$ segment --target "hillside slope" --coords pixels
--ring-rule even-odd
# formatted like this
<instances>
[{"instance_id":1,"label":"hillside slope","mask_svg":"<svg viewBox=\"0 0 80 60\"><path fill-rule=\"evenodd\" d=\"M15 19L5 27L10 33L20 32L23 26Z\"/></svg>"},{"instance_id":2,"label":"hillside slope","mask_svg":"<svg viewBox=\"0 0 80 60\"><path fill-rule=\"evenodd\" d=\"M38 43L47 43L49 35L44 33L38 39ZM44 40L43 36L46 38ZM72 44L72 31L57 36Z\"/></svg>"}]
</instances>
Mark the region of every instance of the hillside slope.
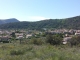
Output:
<instances>
[{"instance_id":1,"label":"hillside slope","mask_svg":"<svg viewBox=\"0 0 80 60\"><path fill-rule=\"evenodd\" d=\"M64 19L53 19L45 20L34 22L19 22L6 24L0 25L0 29L36 29L49 28L62 28L75 29L80 29L80 16L75 16L77 17L73 17Z\"/></svg>"},{"instance_id":2,"label":"hillside slope","mask_svg":"<svg viewBox=\"0 0 80 60\"><path fill-rule=\"evenodd\" d=\"M8 19L2 20L1 18L0 23L0 24L4 24L9 23L18 22L20 21L14 18L10 18L12 19Z\"/></svg>"}]
</instances>

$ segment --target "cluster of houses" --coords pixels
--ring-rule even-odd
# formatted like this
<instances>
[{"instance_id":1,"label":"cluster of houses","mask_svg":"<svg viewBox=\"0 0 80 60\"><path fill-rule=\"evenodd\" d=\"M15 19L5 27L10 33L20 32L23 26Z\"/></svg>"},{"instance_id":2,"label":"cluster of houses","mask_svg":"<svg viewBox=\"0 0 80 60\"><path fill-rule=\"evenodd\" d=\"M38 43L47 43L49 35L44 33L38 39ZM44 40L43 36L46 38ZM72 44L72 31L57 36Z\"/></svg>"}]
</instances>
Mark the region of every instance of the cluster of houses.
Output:
<instances>
[{"instance_id":1,"label":"cluster of houses","mask_svg":"<svg viewBox=\"0 0 80 60\"><path fill-rule=\"evenodd\" d=\"M14 32L16 37L16 39L27 38L25 39L32 37L37 35L35 34L42 34L42 32L40 31L32 30L24 31L26 30L21 30L18 32L17 32L14 30L0 30L0 42L10 42L11 37L12 38L11 34ZM80 35L80 30L76 30L72 29L68 30L69 29L57 29L53 30L47 30L46 32L46 30L43 32L53 33L51 34L60 33L66 34L65 35L63 39L63 44L66 44L68 40L72 38L73 35Z\"/></svg>"},{"instance_id":2,"label":"cluster of houses","mask_svg":"<svg viewBox=\"0 0 80 60\"><path fill-rule=\"evenodd\" d=\"M53 34L59 33L57 34L61 33L64 34L63 43L63 44L67 44L68 41L75 35L80 35L80 30L76 30L72 29L68 30L70 29L57 29L53 30L49 30L46 32Z\"/></svg>"},{"instance_id":3,"label":"cluster of houses","mask_svg":"<svg viewBox=\"0 0 80 60\"><path fill-rule=\"evenodd\" d=\"M33 36L36 36L36 34L42 33L38 31L29 30L27 31L21 30L18 32L14 30L9 30L11 31L5 30L0 30L0 42L10 42L10 40L12 37L12 35L10 35L14 32L16 37L14 38L19 39L27 38L25 39L30 38Z\"/></svg>"},{"instance_id":4,"label":"cluster of houses","mask_svg":"<svg viewBox=\"0 0 80 60\"><path fill-rule=\"evenodd\" d=\"M0 42L4 42L2 43L8 42L9 43L10 42L10 38L12 38L8 35L10 35L10 32L5 30L2 31L1 29L0 34Z\"/></svg>"},{"instance_id":5,"label":"cluster of houses","mask_svg":"<svg viewBox=\"0 0 80 60\"><path fill-rule=\"evenodd\" d=\"M67 44L68 41L75 35L80 35L80 30L73 30L73 34L72 35L66 34L65 33L65 37L63 39L63 44Z\"/></svg>"}]
</instances>

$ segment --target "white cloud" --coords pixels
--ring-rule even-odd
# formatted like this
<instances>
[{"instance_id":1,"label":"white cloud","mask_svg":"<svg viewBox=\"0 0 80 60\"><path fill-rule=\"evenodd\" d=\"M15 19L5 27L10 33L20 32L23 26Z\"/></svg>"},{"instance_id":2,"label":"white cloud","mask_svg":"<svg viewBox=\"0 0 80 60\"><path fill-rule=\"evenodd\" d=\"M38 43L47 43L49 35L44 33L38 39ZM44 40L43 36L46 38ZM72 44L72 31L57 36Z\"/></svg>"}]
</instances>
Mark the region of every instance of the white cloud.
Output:
<instances>
[{"instance_id":1,"label":"white cloud","mask_svg":"<svg viewBox=\"0 0 80 60\"><path fill-rule=\"evenodd\" d=\"M29 19L37 20L41 20L50 19L48 18L47 18L39 16L29 16Z\"/></svg>"}]
</instances>

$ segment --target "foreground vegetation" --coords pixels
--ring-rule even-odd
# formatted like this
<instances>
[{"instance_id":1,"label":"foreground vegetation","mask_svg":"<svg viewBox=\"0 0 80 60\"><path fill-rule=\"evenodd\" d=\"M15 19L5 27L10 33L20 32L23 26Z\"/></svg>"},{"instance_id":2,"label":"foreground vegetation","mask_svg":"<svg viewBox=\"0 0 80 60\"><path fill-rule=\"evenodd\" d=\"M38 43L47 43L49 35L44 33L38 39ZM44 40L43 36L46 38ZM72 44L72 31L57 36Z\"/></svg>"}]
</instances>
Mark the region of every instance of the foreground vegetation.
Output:
<instances>
[{"instance_id":1,"label":"foreground vegetation","mask_svg":"<svg viewBox=\"0 0 80 60\"><path fill-rule=\"evenodd\" d=\"M65 45L55 46L48 44L37 45L31 44L20 44L17 42L15 43L4 43L6 44L1 43L0 46L0 60L77 60L75 59L80 60L80 47L76 48L78 47L70 47L66 45L65 47Z\"/></svg>"},{"instance_id":2,"label":"foreground vegetation","mask_svg":"<svg viewBox=\"0 0 80 60\"><path fill-rule=\"evenodd\" d=\"M79 45L80 41L80 36L73 36L69 42L67 43L69 44L63 45L62 42L63 38L63 34L54 34L56 35L49 34L45 36L47 37L43 37L43 34L42 36L27 38L29 39L16 40L14 34L13 35L12 33L13 37L10 43L2 43L1 41L0 46L0 60L77 60L75 59L80 60L80 43Z\"/></svg>"}]
</instances>

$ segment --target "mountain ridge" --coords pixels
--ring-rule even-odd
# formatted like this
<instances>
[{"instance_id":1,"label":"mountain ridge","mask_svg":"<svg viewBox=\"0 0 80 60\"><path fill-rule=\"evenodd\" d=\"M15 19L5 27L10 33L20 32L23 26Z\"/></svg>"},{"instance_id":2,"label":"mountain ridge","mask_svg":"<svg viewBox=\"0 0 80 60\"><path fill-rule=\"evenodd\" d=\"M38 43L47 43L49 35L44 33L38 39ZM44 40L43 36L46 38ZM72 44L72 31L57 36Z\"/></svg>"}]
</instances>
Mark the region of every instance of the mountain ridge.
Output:
<instances>
[{"instance_id":1,"label":"mountain ridge","mask_svg":"<svg viewBox=\"0 0 80 60\"><path fill-rule=\"evenodd\" d=\"M9 23L18 22L20 21L15 18L11 18L9 19L0 19L0 24L4 24Z\"/></svg>"},{"instance_id":2,"label":"mountain ridge","mask_svg":"<svg viewBox=\"0 0 80 60\"><path fill-rule=\"evenodd\" d=\"M62 19L49 19L35 22L21 22L9 23L0 25L0 29L38 29L39 30L43 28L55 28L60 29L64 28L71 29L80 29L80 16L76 16L74 17Z\"/></svg>"}]
</instances>

